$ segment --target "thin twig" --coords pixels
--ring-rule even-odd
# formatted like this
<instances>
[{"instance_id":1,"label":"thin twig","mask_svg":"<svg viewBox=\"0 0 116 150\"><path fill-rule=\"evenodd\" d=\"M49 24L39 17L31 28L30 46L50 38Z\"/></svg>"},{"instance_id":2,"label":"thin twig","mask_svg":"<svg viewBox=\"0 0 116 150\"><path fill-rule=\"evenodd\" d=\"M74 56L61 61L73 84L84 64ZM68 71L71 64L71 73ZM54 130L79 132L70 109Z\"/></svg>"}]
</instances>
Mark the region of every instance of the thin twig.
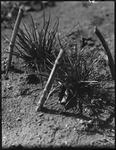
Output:
<instances>
[{"instance_id":1,"label":"thin twig","mask_svg":"<svg viewBox=\"0 0 116 150\"><path fill-rule=\"evenodd\" d=\"M98 83L98 81L79 81L79 83Z\"/></svg>"},{"instance_id":2,"label":"thin twig","mask_svg":"<svg viewBox=\"0 0 116 150\"><path fill-rule=\"evenodd\" d=\"M64 51L65 50L61 49L58 55L58 56L55 61L54 65L50 74L47 82L44 89L41 94L40 99L38 103L38 105L36 109L36 111L40 110L42 107L44 103L51 88L53 82L55 78L56 73L59 65L60 64L63 57Z\"/></svg>"},{"instance_id":3,"label":"thin twig","mask_svg":"<svg viewBox=\"0 0 116 150\"><path fill-rule=\"evenodd\" d=\"M9 56L8 64L5 77L7 77L9 69L10 69L11 65L12 58L14 45L15 43L16 37L19 27L23 14L23 10L22 5L19 10L17 18L15 23L13 32L11 38L11 40L9 46L9 53L10 51Z\"/></svg>"},{"instance_id":4,"label":"thin twig","mask_svg":"<svg viewBox=\"0 0 116 150\"><path fill-rule=\"evenodd\" d=\"M115 67L115 66L112 55L111 54L110 50L104 38L96 26L95 25L94 31L100 40L105 50L108 57L110 70L111 70L112 78L114 81L115 79L115 69L114 71Z\"/></svg>"}]
</instances>

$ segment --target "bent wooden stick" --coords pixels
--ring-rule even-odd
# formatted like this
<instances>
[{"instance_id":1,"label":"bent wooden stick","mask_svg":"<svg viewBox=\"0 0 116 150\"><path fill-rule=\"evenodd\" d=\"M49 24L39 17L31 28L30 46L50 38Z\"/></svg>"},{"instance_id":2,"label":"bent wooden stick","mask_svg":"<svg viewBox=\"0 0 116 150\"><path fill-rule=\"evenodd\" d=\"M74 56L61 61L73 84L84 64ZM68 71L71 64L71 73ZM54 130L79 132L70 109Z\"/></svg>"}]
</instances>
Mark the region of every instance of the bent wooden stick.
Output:
<instances>
[{"instance_id":1,"label":"bent wooden stick","mask_svg":"<svg viewBox=\"0 0 116 150\"><path fill-rule=\"evenodd\" d=\"M23 7L20 7L17 18L15 23L13 32L11 38L11 40L9 46L9 53L10 51L9 55L8 66L7 65L6 75L5 76L7 77L9 69L10 69L11 65L13 50L14 46L16 38L16 37L19 27L23 14Z\"/></svg>"},{"instance_id":2,"label":"bent wooden stick","mask_svg":"<svg viewBox=\"0 0 116 150\"><path fill-rule=\"evenodd\" d=\"M38 103L38 105L36 109L36 111L42 110L41 109L44 103L51 88L53 82L58 68L61 61L63 57L64 51L65 50L61 49L55 61L54 65L50 74L47 82L44 89L41 94L40 99Z\"/></svg>"},{"instance_id":3,"label":"bent wooden stick","mask_svg":"<svg viewBox=\"0 0 116 150\"><path fill-rule=\"evenodd\" d=\"M108 57L110 70L112 75L112 79L115 80L115 71L114 68L115 70L115 65L113 59L109 48L104 38L100 32L97 28L96 26L94 29L94 31L100 40L105 50Z\"/></svg>"}]
</instances>

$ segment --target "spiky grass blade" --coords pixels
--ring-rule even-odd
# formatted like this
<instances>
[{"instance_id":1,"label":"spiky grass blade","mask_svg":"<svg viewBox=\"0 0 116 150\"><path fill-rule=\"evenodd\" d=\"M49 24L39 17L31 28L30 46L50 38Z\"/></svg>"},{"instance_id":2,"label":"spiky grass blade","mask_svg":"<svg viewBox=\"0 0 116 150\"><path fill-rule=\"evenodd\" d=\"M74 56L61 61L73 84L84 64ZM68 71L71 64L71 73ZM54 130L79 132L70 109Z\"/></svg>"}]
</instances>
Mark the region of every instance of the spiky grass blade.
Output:
<instances>
[{"instance_id":1,"label":"spiky grass blade","mask_svg":"<svg viewBox=\"0 0 116 150\"><path fill-rule=\"evenodd\" d=\"M30 16L31 26L31 31L25 23L23 23L23 28L19 28L18 34L17 35L16 44L15 49L16 47L16 52L14 53L15 57L16 55L24 60L24 63L29 64L30 67L33 66L32 68L39 73L46 72L50 73L53 66L53 62L55 61L55 50L53 53L53 50L57 48L55 48L56 39L56 35L58 28L58 21L55 22L54 25L50 31L50 14L48 19L46 22L45 12L44 15L43 19L44 19L42 28L40 29L37 28L36 24L35 24L32 16ZM41 79L41 84L42 82L42 77Z\"/></svg>"}]
</instances>

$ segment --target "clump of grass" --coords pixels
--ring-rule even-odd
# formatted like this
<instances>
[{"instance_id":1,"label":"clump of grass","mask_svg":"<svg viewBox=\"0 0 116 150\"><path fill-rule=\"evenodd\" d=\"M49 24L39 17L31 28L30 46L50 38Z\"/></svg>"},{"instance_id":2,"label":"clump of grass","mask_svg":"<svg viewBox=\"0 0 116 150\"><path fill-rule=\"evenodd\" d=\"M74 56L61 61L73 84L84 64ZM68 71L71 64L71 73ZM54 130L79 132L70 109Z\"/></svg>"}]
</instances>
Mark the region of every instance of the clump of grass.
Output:
<instances>
[{"instance_id":1,"label":"clump of grass","mask_svg":"<svg viewBox=\"0 0 116 150\"><path fill-rule=\"evenodd\" d=\"M18 37L17 42L18 46L23 49L20 52L19 50L20 55L26 63L27 63L34 68L38 69L40 73L41 72L43 68L44 70L42 71L50 71L52 67L53 63L55 59L53 54L52 53L53 47L54 49L56 39L55 38L58 28L58 19L55 23L54 26L51 31L49 30L50 20L50 15L48 21L44 20L46 19L44 18L43 28L40 31L36 28L32 17L31 16L32 28L32 33L30 33L28 29L24 23L25 30L26 32L20 29L18 33Z\"/></svg>"},{"instance_id":2,"label":"clump of grass","mask_svg":"<svg viewBox=\"0 0 116 150\"><path fill-rule=\"evenodd\" d=\"M50 93L51 95L55 92L57 91L59 93L58 98L59 96L59 103L64 106L65 110L73 109L74 108L78 108L81 114L84 113L84 110L88 110L91 111L94 116L99 116L102 112L103 114L105 107L106 109L106 105L113 106L113 103L108 100L106 95L108 95L107 90L103 88L102 83L104 81L108 79L105 76L105 70L107 70L108 65L105 59L101 54L96 48L95 46L90 47L88 47L87 43L84 47L79 49L78 45L73 45L72 49L69 48L71 53L65 52L63 60L58 70L56 79L60 84Z\"/></svg>"},{"instance_id":3,"label":"clump of grass","mask_svg":"<svg viewBox=\"0 0 116 150\"><path fill-rule=\"evenodd\" d=\"M35 72L35 71L42 76L43 73L47 73L49 74L52 68L53 64L55 60L54 49L55 51L56 38L56 34L58 30L59 20L57 19L54 24L52 28L50 28L50 21L51 17L50 14L47 21L46 17L44 12L43 23L43 25L41 29L40 30L36 24L35 24L33 19L31 15L30 16L31 21L31 25L30 29L24 22L23 24L23 28L19 28L17 35L15 47L16 49L13 53L15 56L22 59L24 64L25 64Z\"/></svg>"}]
</instances>

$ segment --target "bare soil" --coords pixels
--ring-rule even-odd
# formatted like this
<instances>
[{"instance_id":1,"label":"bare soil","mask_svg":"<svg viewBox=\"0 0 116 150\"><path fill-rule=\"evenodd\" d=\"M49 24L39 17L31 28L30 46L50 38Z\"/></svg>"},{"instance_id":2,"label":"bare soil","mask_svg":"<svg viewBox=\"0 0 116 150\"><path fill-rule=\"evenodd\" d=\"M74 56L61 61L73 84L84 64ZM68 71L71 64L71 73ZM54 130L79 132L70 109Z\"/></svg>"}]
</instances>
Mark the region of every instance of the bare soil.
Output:
<instances>
[{"instance_id":1,"label":"bare soil","mask_svg":"<svg viewBox=\"0 0 116 150\"><path fill-rule=\"evenodd\" d=\"M60 146L69 147L106 147L114 148L115 146L114 132L111 132L115 126L114 122L111 124L104 127L95 129L91 128L88 130L85 124L91 119L86 116L79 115L72 112L64 112L61 107L57 111L57 106L53 109L46 105L44 109L40 112L36 112L36 108L39 98L39 94L42 88L40 83L28 83L27 77L24 72L9 72L9 77L6 81L4 78L4 74L2 74L2 148L8 148L12 146L34 147L62 147ZM47 7L46 12L51 11L51 23L58 16L60 20L59 27L59 32L62 34L67 33L75 24L79 23L82 28L87 32L87 36L92 37L99 41L93 31L94 29L94 25L98 27L108 43L110 50L114 58L114 2L103 2L95 3L72 1L67 1L63 2L56 2L56 6L52 7ZM36 22L41 24L42 20L42 15L43 11L38 12L33 10L32 15L35 21ZM9 37L11 35L11 31L8 29L2 29L2 33L6 33ZM23 18L25 23L29 24L29 18L28 14ZM51 102L57 100L57 95L52 98ZM7 56L3 51L2 55L2 59ZM2 48L6 47L2 39ZM83 125L84 121L86 123Z\"/></svg>"}]
</instances>

